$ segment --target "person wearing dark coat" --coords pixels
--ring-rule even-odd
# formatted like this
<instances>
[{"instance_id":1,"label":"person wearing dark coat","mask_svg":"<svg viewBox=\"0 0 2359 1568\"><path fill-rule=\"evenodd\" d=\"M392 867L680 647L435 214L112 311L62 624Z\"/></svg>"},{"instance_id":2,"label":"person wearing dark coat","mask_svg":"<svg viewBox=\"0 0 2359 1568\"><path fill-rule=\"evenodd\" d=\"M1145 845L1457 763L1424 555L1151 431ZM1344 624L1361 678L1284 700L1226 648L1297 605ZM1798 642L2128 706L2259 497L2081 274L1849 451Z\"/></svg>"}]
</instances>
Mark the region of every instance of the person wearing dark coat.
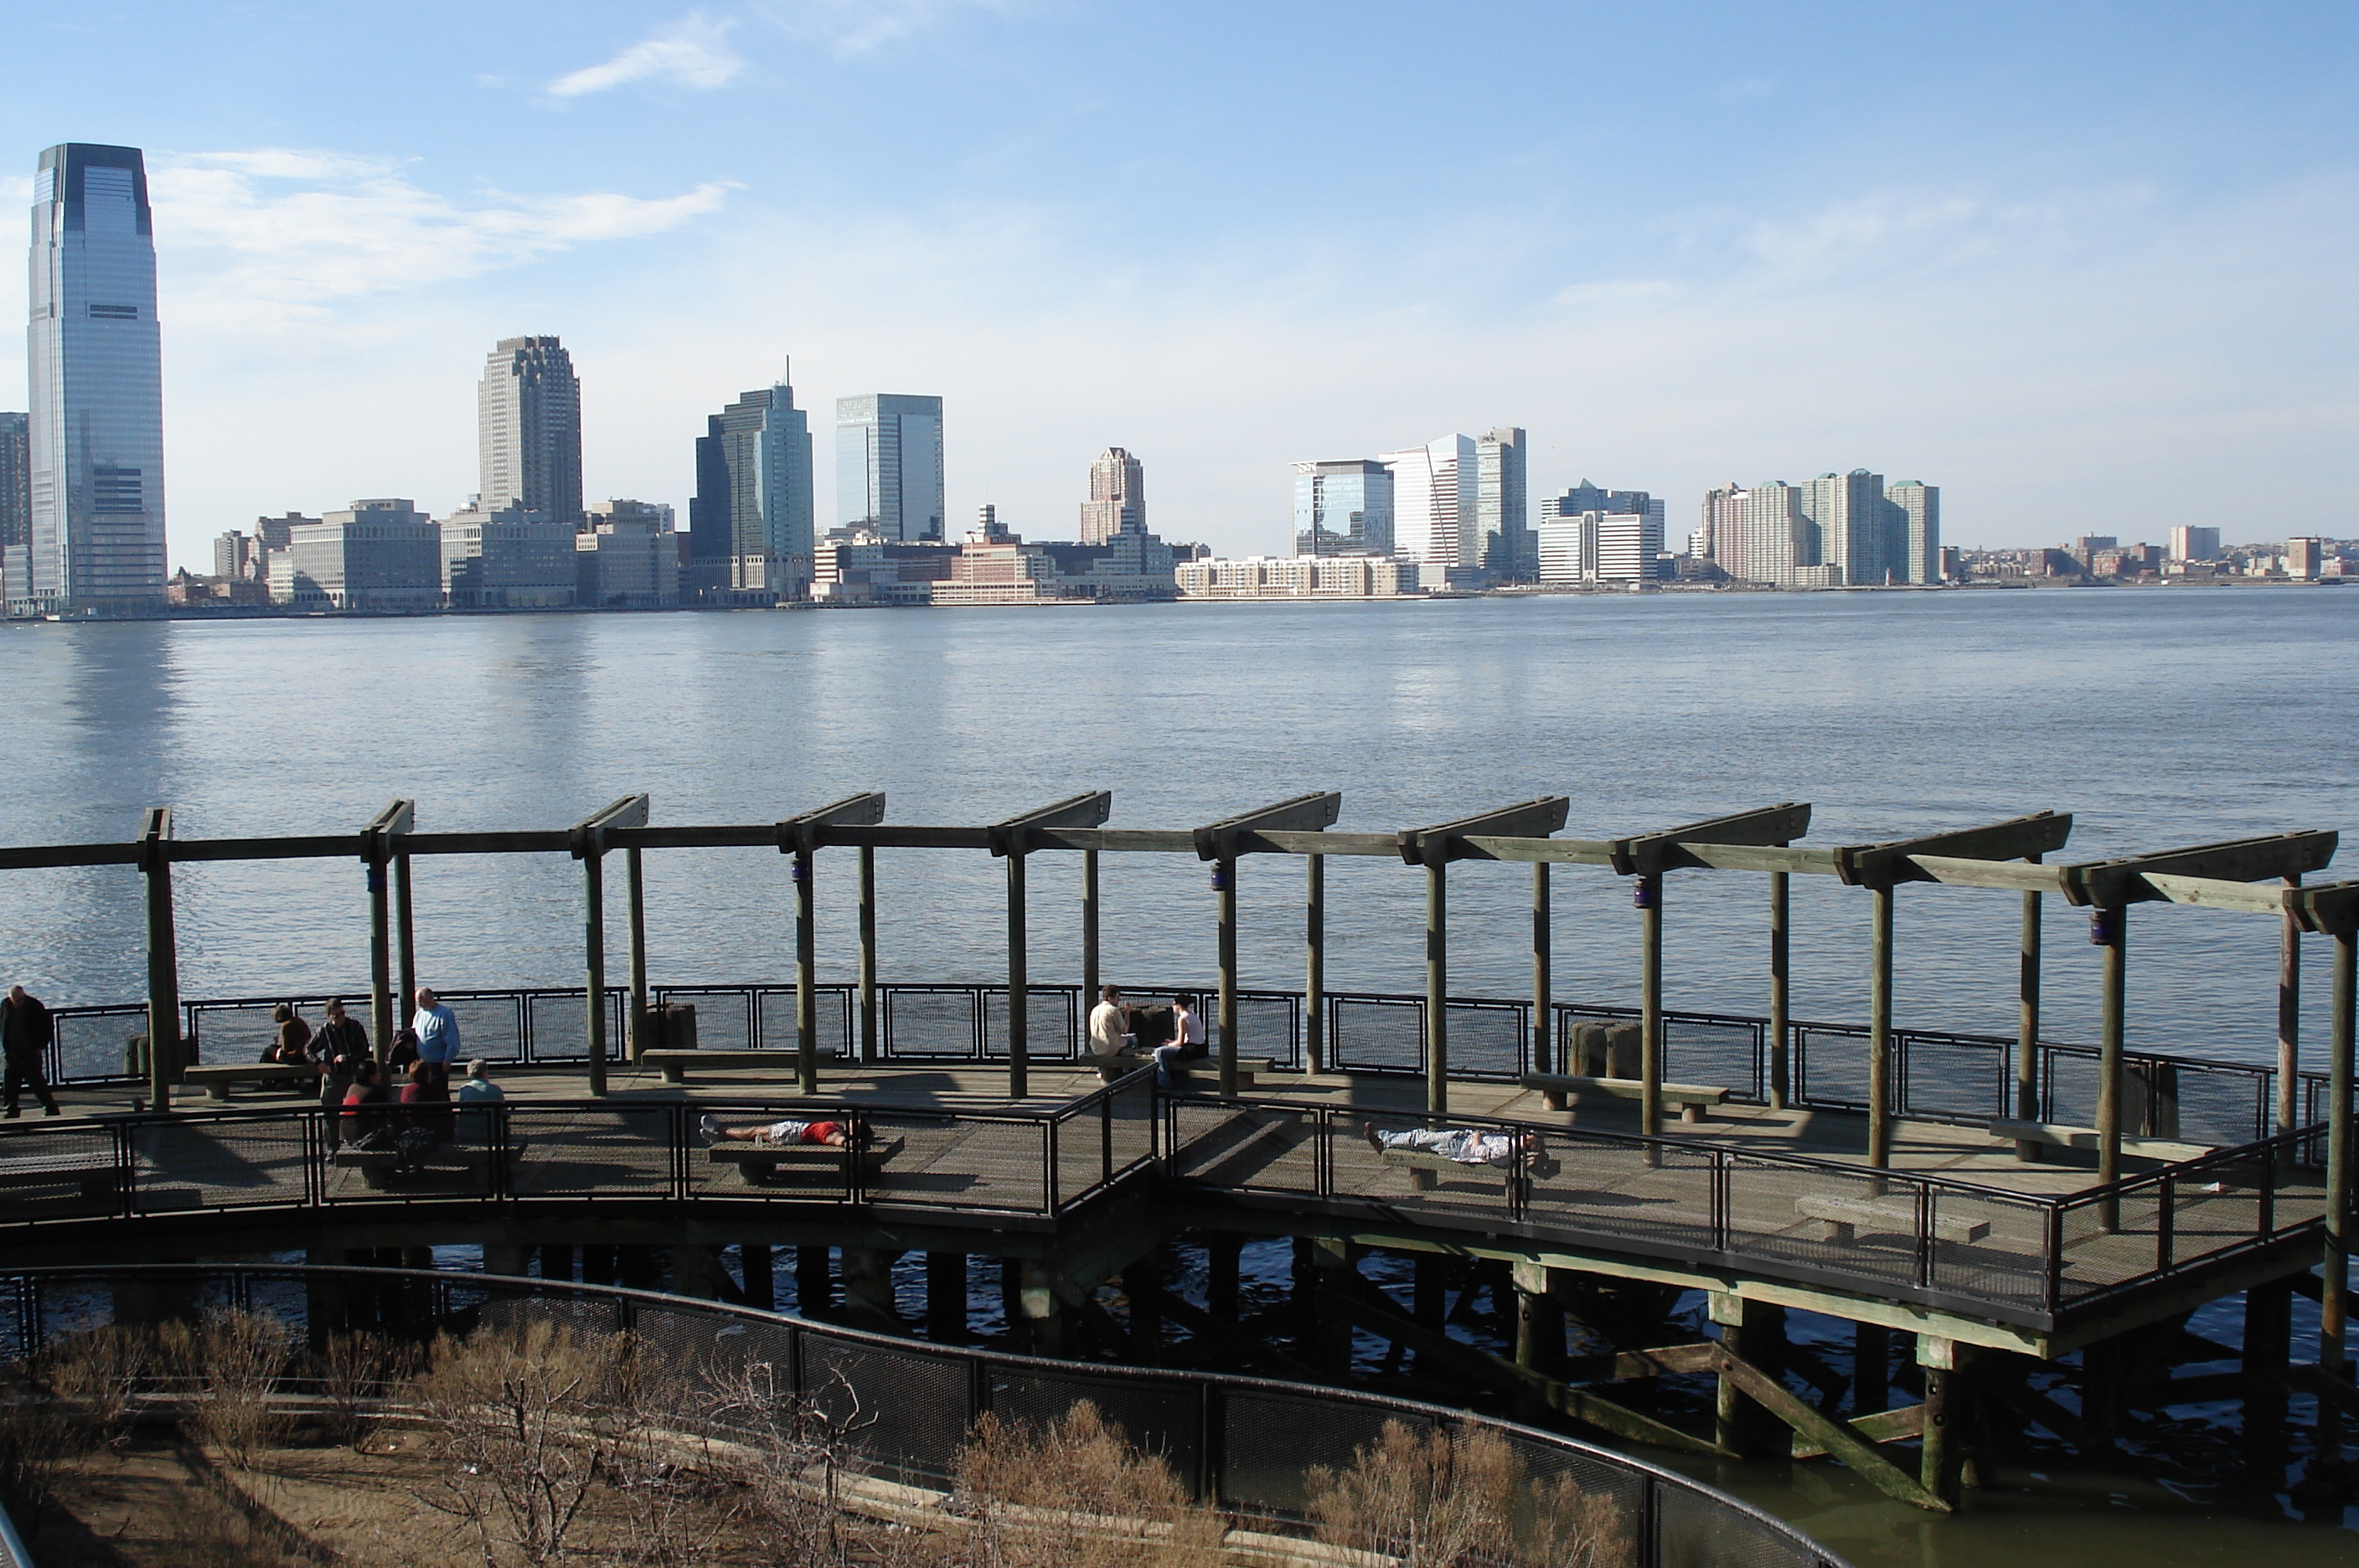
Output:
<instances>
[{"instance_id":1,"label":"person wearing dark coat","mask_svg":"<svg viewBox=\"0 0 2359 1568\"><path fill-rule=\"evenodd\" d=\"M18 1117L20 1092L28 1087L49 1116L62 1114L45 1075L46 1053L54 1038L54 1021L47 1007L20 985L14 985L0 1004L0 1056L5 1056L5 1080L0 1080L0 1117Z\"/></svg>"}]
</instances>

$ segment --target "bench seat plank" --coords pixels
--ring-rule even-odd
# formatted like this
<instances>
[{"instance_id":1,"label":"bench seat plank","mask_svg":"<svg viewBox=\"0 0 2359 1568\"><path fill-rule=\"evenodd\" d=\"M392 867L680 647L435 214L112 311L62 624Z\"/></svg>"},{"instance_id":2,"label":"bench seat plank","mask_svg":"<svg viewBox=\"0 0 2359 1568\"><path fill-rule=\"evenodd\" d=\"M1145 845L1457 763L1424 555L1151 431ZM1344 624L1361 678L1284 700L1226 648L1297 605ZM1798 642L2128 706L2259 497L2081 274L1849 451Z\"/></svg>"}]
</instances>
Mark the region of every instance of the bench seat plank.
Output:
<instances>
[{"instance_id":1,"label":"bench seat plank","mask_svg":"<svg viewBox=\"0 0 2359 1568\"><path fill-rule=\"evenodd\" d=\"M1524 1089L1542 1094L1545 1105L1550 1110L1563 1110L1567 1098L1587 1095L1621 1099L1643 1099L1645 1093L1644 1080L1551 1073L1527 1073L1520 1079ZM1664 1102L1680 1105L1682 1119L1691 1123L1705 1120L1705 1107L1725 1104L1731 1091L1727 1087L1664 1083L1658 1086Z\"/></svg>"},{"instance_id":2,"label":"bench seat plank","mask_svg":"<svg viewBox=\"0 0 2359 1568\"><path fill-rule=\"evenodd\" d=\"M1911 1201L1901 1199L1883 1201L1855 1199L1820 1194L1802 1194L1795 1199L1796 1211L1806 1217L1827 1221L1831 1234L1828 1239L1847 1239L1850 1228L1866 1224L1914 1235L1917 1224L1917 1205ZM1944 1215L1936 1209L1934 1230L1938 1239L1965 1244L1978 1243L1988 1236L1990 1226L1986 1221Z\"/></svg>"},{"instance_id":3,"label":"bench seat plank","mask_svg":"<svg viewBox=\"0 0 2359 1568\"><path fill-rule=\"evenodd\" d=\"M2098 1129L1998 1117L1987 1125L1993 1138L2021 1143L2037 1143L2065 1149L2093 1151L2102 1149L2102 1137ZM2204 1157L2215 1151L2215 1146L2166 1139L2125 1137L2119 1139L2123 1154L2171 1163Z\"/></svg>"},{"instance_id":4,"label":"bench seat plank","mask_svg":"<svg viewBox=\"0 0 2359 1568\"><path fill-rule=\"evenodd\" d=\"M202 1086L209 1099L226 1100L228 1085L239 1082L263 1083L309 1081L320 1076L317 1065L307 1063L256 1062L193 1064L181 1068L180 1082Z\"/></svg>"}]
</instances>

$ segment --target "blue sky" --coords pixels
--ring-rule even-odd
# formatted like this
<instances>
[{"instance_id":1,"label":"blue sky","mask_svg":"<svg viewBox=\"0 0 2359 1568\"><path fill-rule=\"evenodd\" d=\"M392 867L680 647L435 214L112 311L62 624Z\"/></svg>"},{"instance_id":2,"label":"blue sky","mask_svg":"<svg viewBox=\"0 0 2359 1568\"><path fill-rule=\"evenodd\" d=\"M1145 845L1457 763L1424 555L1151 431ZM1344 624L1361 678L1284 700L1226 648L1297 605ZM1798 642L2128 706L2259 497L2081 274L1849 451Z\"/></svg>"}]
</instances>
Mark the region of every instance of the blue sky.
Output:
<instances>
[{"instance_id":1,"label":"blue sky","mask_svg":"<svg viewBox=\"0 0 2359 1568\"><path fill-rule=\"evenodd\" d=\"M399 494L443 514L475 488L473 383L495 337L558 332L584 378L586 492L686 504L701 417L791 363L799 401L817 412L821 521L832 516L832 399L874 390L944 395L952 521L987 501L1030 538L1070 537L1091 457L1119 443L1145 460L1153 527L1233 551L1285 550L1294 459L1351 457L1508 422L1531 431L1534 497L1582 477L1663 495L1682 530L1706 485L1862 467L1942 485L1951 541L2010 545L2218 521L2232 539L2354 533L2354 6L2343 5L1098 5L1071 0L768 0L756 4L127 5L10 7L11 71L0 191L25 201L39 148L74 139L144 146L158 212L173 559L204 568L210 535L258 515ZM0 407L23 407L22 354L0 365Z\"/></svg>"}]
</instances>

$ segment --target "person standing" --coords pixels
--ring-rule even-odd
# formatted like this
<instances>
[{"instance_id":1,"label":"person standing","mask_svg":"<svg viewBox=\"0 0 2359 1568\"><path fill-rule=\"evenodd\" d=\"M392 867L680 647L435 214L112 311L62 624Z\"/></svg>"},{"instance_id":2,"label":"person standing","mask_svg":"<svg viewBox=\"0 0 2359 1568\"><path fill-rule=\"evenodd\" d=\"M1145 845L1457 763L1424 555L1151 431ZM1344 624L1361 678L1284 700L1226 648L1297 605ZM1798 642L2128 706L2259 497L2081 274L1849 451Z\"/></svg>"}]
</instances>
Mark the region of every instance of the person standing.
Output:
<instances>
[{"instance_id":1,"label":"person standing","mask_svg":"<svg viewBox=\"0 0 2359 1568\"><path fill-rule=\"evenodd\" d=\"M13 985L0 1004L0 1055L5 1055L5 1080L0 1080L0 1116L11 1119L18 1117L20 1091L28 1087L43 1107L45 1116L62 1114L45 1076L45 1055L54 1038L54 1020L46 1006L20 985Z\"/></svg>"},{"instance_id":2,"label":"person standing","mask_svg":"<svg viewBox=\"0 0 2359 1568\"><path fill-rule=\"evenodd\" d=\"M447 1083L450 1065L457 1060L462 1047L459 1029L453 1011L440 1003L436 991L421 986L415 995L417 1008L411 1026L417 1039L418 1059L430 1067L438 1083Z\"/></svg>"},{"instance_id":3,"label":"person standing","mask_svg":"<svg viewBox=\"0 0 2359 1568\"><path fill-rule=\"evenodd\" d=\"M319 1099L329 1111L326 1122L332 1149L337 1143L341 1122L338 1113L362 1062L372 1056L364 1029L348 1017L341 999L328 1003L324 1020L312 1043L321 1072Z\"/></svg>"},{"instance_id":4,"label":"person standing","mask_svg":"<svg viewBox=\"0 0 2359 1568\"><path fill-rule=\"evenodd\" d=\"M1118 987L1109 985L1102 987L1102 999L1092 1010L1088 1022L1089 1050L1103 1062L1116 1056L1131 1044L1135 1037L1130 1031L1130 1008L1124 1003Z\"/></svg>"}]
</instances>

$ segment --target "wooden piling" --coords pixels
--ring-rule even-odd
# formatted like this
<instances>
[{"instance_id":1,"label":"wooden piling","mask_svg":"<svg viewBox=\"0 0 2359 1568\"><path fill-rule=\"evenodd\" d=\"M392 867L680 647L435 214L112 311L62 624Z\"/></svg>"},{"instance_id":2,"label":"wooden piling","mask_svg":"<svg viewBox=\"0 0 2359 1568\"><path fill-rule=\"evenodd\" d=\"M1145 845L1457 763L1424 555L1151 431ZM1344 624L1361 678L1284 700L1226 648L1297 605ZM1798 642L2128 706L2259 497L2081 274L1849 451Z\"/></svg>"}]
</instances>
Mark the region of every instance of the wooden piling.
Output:
<instances>
[{"instance_id":1,"label":"wooden piling","mask_svg":"<svg viewBox=\"0 0 2359 1568\"><path fill-rule=\"evenodd\" d=\"M1314 1298L1312 1325L1307 1360L1327 1377L1343 1377L1349 1372L1353 1330L1351 1321L1341 1313L1324 1310ZM1345 1294L1358 1280L1351 1244L1343 1238L1312 1237L1312 1249L1318 1289Z\"/></svg>"},{"instance_id":2,"label":"wooden piling","mask_svg":"<svg viewBox=\"0 0 2359 1568\"><path fill-rule=\"evenodd\" d=\"M616 1247L611 1245L583 1245L581 1250L582 1281L588 1284L613 1285L617 1284L619 1262Z\"/></svg>"},{"instance_id":3,"label":"wooden piling","mask_svg":"<svg viewBox=\"0 0 2359 1568\"><path fill-rule=\"evenodd\" d=\"M925 1262L926 1306L925 1326L928 1338L940 1343L963 1343L967 1337L967 1255L956 1252L928 1252Z\"/></svg>"},{"instance_id":4,"label":"wooden piling","mask_svg":"<svg viewBox=\"0 0 2359 1568\"><path fill-rule=\"evenodd\" d=\"M807 1316L823 1313L833 1302L830 1249L823 1246L800 1246L796 1248L795 1277L798 1312Z\"/></svg>"},{"instance_id":5,"label":"wooden piling","mask_svg":"<svg viewBox=\"0 0 2359 1568\"><path fill-rule=\"evenodd\" d=\"M1009 1096L1018 1100L1028 1096L1027 934L1026 898L1026 857L1019 850L1006 854L1007 941L1007 985L1006 1005Z\"/></svg>"},{"instance_id":6,"label":"wooden piling","mask_svg":"<svg viewBox=\"0 0 2359 1568\"><path fill-rule=\"evenodd\" d=\"M2294 1130L2299 1124L2299 1010L2302 926L2295 910L2288 907L2280 916L2280 947L2277 996L2276 1124L2280 1135ZM2283 877L2282 885L2297 888L2302 882L2300 872Z\"/></svg>"},{"instance_id":7,"label":"wooden piling","mask_svg":"<svg viewBox=\"0 0 2359 1568\"><path fill-rule=\"evenodd\" d=\"M1531 865L1532 896L1532 1007L1530 1060L1533 1073L1551 1072L1552 998L1551 961L1551 909L1549 864L1538 860Z\"/></svg>"},{"instance_id":8,"label":"wooden piling","mask_svg":"<svg viewBox=\"0 0 2359 1568\"><path fill-rule=\"evenodd\" d=\"M1021 1266L1021 1303L1033 1354L1055 1357L1066 1354L1066 1316L1054 1287L1053 1275L1048 1266L1036 1260L1025 1260Z\"/></svg>"},{"instance_id":9,"label":"wooden piling","mask_svg":"<svg viewBox=\"0 0 2359 1568\"><path fill-rule=\"evenodd\" d=\"M2354 1018L2359 1018L2359 998L2354 998L2354 987L2359 985L2359 931L2346 930L2335 933L2332 974L2332 1035L2328 1094L2328 1143L2323 1225L2323 1282L2321 1294L2320 1368L2336 1379L2349 1380L2346 1339L2349 1304L2350 1213L2354 1147ZM2323 1403L2321 1419L2322 1430L2327 1421Z\"/></svg>"},{"instance_id":10,"label":"wooden piling","mask_svg":"<svg viewBox=\"0 0 2359 1568\"><path fill-rule=\"evenodd\" d=\"M1791 1096L1789 988L1789 874L1779 870L1769 875L1770 920L1769 926L1770 1010L1768 1029L1768 1085L1770 1108L1779 1110L1786 1109Z\"/></svg>"},{"instance_id":11,"label":"wooden piling","mask_svg":"<svg viewBox=\"0 0 2359 1568\"><path fill-rule=\"evenodd\" d=\"M1758 1446L1754 1440L1756 1425L1748 1416L1746 1396L1730 1364L1723 1362L1716 1384L1714 1441L1721 1448L1740 1457L1751 1455ZM1753 1343L1753 1331L1758 1327L1763 1308L1733 1294L1714 1291L1708 1294L1706 1310L1711 1320L1720 1327L1719 1345L1729 1356L1744 1362L1758 1359L1760 1347Z\"/></svg>"},{"instance_id":12,"label":"wooden piling","mask_svg":"<svg viewBox=\"0 0 2359 1568\"><path fill-rule=\"evenodd\" d=\"M180 1013L175 917L170 866L166 846L172 836L171 810L168 807L147 811L141 837L141 866L146 877L149 1091L154 1110L169 1110L171 1087L178 1079L181 1051Z\"/></svg>"},{"instance_id":13,"label":"wooden piling","mask_svg":"<svg viewBox=\"0 0 2359 1568\"><path fill-rule=\"evenodd\" d=\"M1233 1097L1239 1093L1237 998L1238 978L1236 886L1238 861L1231 856L1214 861L1214 883L1216 897L1216 953L1218 967L1217 1031L1218 1037L1217 1090L1223 1097Z\"/></svg>"},{"instance_id":14,"label":"wooden piling","mask_svg":"<svg viewBox=\"0 0 2359 1568\"><path fill-rule=\"evenodd\" d=\"M776 1307L776 1283L773 1248L769 1244L747 1242L739 1246L745 1302L748 1307L763 1311L774 1311ZM588 1276L589 1248L583 1248L585 1282Z\"/></svg>"},{"instance_id":15,"label":"wooden piling","mask_svg":"<svg viewBox=\"0 0 2359 1568\"><path fill-rule=\"evenodd\" d=\"M626 877L626 913L629 950L629 1003L625 1054L635 1062L646 1048L645 1029L648 1008L649 989L645 911L643 851L634 846L625 851Z\"/></svg>"},{"instance_id":16,"label":"wooden piling","mask_svg":"<svg viewBox=\"0 0 2359 1568\"><path fill-rule=\"evenodd\" d=\"M1151 1356L1160 1346L1163 1338L1162 1286L1162 1267L1159 1253L1151 1253L1134 1261L1121 1275L1121 1284L1128 1304L1128 1332L1136 1350Z\"/></svg>"},{"instance_id":17,"label":"wooden piling","mask_svg":"<svg viewBox=\"0 0 2359 1568\"><path fill-rule=\"evenodd\" d=\"M874 845L863 844L858 848L858 990L860 1061L870 1064L879 1060L880 1051L876 987L877 978L876 899Z\"/></svg>"},{"instance_id":18,"label":"wooden piling","mask_svg":"<svg viewBox=\"0 0 2359 1568\"><path fill-rule=\"evenodd\" d=\"M1970 1347L1948 1340L1919 1334L1918 1355L1924 1384L1919 1486L1952 1508L1960 1502L1961 1470L1972 1428L1970 1388L1964 1374Z\"/></svg>"},{"instance_id":19,"label":"wooden piling","mask_svg":"<svg viewBox=\"0 0 2359 1568\"><path fill-rule=\"evenodd\" d=\"M2105 923L2096 929L2103 955L2103 999L2101 1023L2101 1062L2096 1119L2099 1136L2098 1182L2108 1186L2120 1179L2125 1015L2126 905L2100 909L2096 918ZM2100 1223L2106 1231L2118 1229L2119 1200L2108 1197L2101 1205Z\"/></svg>"},{"instance_id":20,"label":"wooden piling","mask_svg":"<svg viewBox=\"0 0 2359 1568\"><path fill-rule=\"evenodd\" d=\"M2253 1467L2274 1479L2283 1465L2283 1433L2288 1404L2288 1389L2284 1378L2290 1357L2292 1288L2288 1282L2275 1282L2248 1289L2245 1297L2239 1368L2245 1378L2240 1432Z\"/></svg>"},{"instance_id":21,"label":"wooden piling","mask_svg":"<svg viewBox=\"0 0 2359 1568\"><path fill-rule=\"evenodd\" d=\"M893 1279L893 1269L898 1254L888 1250L846 1247L841 1253L844 1305L859 1315L866 1326L900 1327Z\"/></svg>"},{"instance_id":22,"label":"wooden piling","mask_svg":"<svg viewBox=\"0 0 2359 1568\"><path fill-rule=\"evenodd\" d=\"M395 1011L397 1029L402 1015L415 1005L415 996L419 987L414 926L413 877L410 855L398 852L393 856L396 950L399 984Z\"/></svg>"},{"instance_id":23,"label":"wooden piling","mask_svg":"<svg viewBox=\"0 0 2359 1568\"><path fill-rule=\"evenodd\" d=\"M1437 1116L1448 1114L1447 962L1447 864L1436 861L1426 866L1426 971L1425 1043L1428 1113Z\"/></svg>"},{"instance_id":24,"label":"wooden piling","mask_svg":"<svg viewBox=\"0 0 2359 1568\"><path fill-rule=\"evenodd\" d=\"M1097 1004L1101 986L1101 928L1099 850L1084 850L1082 855L1082 907L1081 917L1082 1006L1084 1012Z\"/></svg>"},{"instance_id":25,"label":"wooden piling","mask_svg":"<svg viewBox=\"0 0 2359 1568\"><path fill-rule=\"evenodd\" d=\"M796 906L796 965L797 985L796 1012L798 1092L810 1096L819 1091L819 1059L816 1010L815 856L810 847L797 849L790 863Z\"/></svg>"},{"instance_id":26,"label":"wooden piling","mask_svg":"<svg viewBox=\"0 0 2359 1568\"><path fill-rule=\"evenodd\" d=\"M603 891L603 858L595 847L583 855L586 1017L586 1043L589 1094L602 1097L606 1092L605 938Z\"/></svg>"},{"instance_id":27,"label":"wooden piling","mask_svg":"<svg viewBox=\"0 0 2359 1568\"><path fill-rule=\"evenodd\" d=\"M1642 1090L1640 1131L1648 1138L1661 1134L1663 1058L1662 976L1662 877L1649 875L1638 877L1636 891L1641 915Z\"/></svg>"},{"instance_id":28,"label":"wooden piling","mask_svg":"<svg viewBox=\"0 0 2359 1568\"><path fill-rule=\"evenodd\" d=\"M1890 1331L1883 1325L1861 1322L1854 1325L1854 1340L1853 1409L1855 1416L1879 1413L1886 1409L1890 1394Z\"/></svg>"},{"instance_id":29,"label":"wooden piling","mask_svg":"<svg viewBox=\"0 0 2359 1568\"><path fill-rule=\"evenodd\" d=\"M1314 1073L1327 1071L1324 1003L1324 855L1313 854L1306 856L1306 961L1304 1003L1305 1062L1308 1071Z\"/></svg>"},{"instance_id":30,"label":"wooden piling","mask_svg":"<svg viewBox=\"0 0 2359 1568\"><path fill-rule=\"evenodd\" d=\"M2018 1024L2015 1066L2014 1116L2027 1122L2041 1120L2040 1066L2038 1046L2041 1019L2041 976L2043 930L2043 896L2034 890L2022 894L2019 964ZM2017 1140L2017 1160L2028 1161L2040 1157L2041 1146L2027 1140ZM2039 864L2042 856L2036 852L2024 856L2028 863Z\"/></svg>"},{"instance_id":31,"label":"wooden piling","mask_svg":"<svg viewBox=\"0 0 2359 1568\"><path fill-rule=\"evenodd\" d=\"M1889 883L1871 886L1871 949L1867 1162L1872 1168L1884 1169L1890 1165L1891 1114L1893 1105L1891 1019L1893 982L1894 892Z\"/></svg>"},{"instance_id":32,"label":"wooden piling","mask_svg":"<svg viewBox=\"0 0 2359 1568\"><path fill-rule=\"evenodd\" d=\"M1233 1235L1217 1233L1207 1236L1207 1314L1224 1324L1234 1324L1239 1314L1240 1238Z\"/></svg>"},{"instance_id":33,"label":"wooden piling","mask_svg":"<svg viewBox=\"0 0 2359 1568\"><path fill-rule=\"evenodd\" d=\"M1020 1354L1030 1347L1029 1327L1023 1308L1023 1279L1021 1259L1011 1257L999 1258L1000 1294L1004 1331L1012 1349Z\"/></svg>"}]
</instances>

